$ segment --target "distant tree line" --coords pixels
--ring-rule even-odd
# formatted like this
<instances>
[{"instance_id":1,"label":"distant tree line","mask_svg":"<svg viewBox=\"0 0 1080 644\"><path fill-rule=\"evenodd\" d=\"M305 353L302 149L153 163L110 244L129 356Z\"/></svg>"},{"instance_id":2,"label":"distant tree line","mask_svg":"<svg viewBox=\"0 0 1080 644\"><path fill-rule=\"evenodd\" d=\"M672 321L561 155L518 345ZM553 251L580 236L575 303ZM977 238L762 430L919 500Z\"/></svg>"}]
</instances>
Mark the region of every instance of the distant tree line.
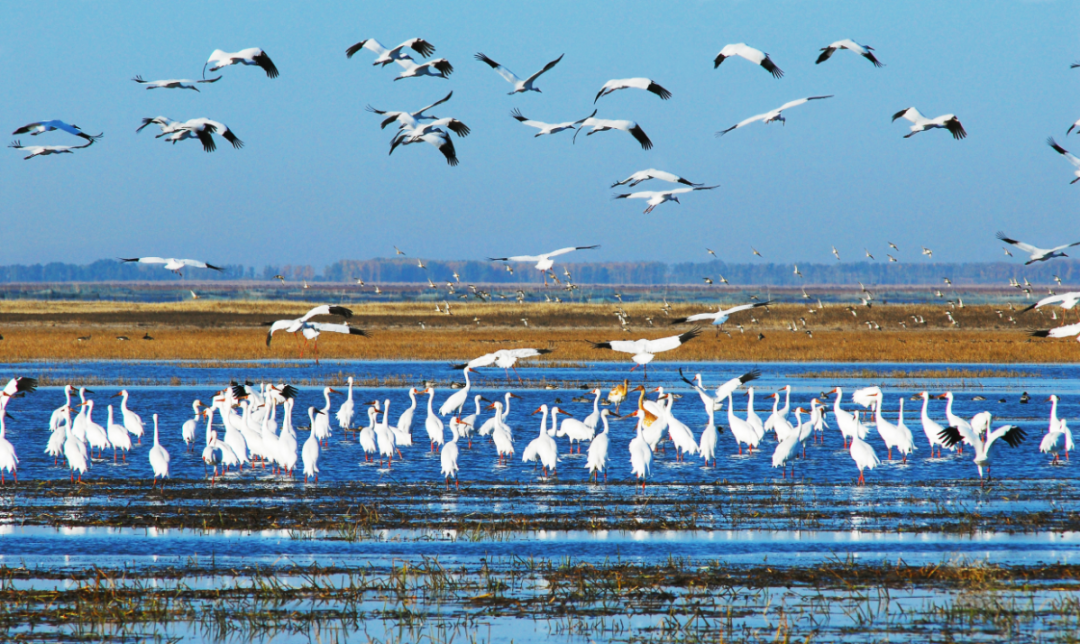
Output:
<instances>
[{"instance_id":1,"label":"distant tree line","mask_svg":"<svg viewBox=\"0 0 1080 644\"><path fill-rule=\"evenodd\" d=\"M722 276L731 286L768 285L795 287L802 285L943 285L946 277L956 285L1002 285L1013 279L1039 284L1050 284L1056 275L1065 283L1080 282L1080 261L1058 260L1026 267L1020 262L957 263L911 262L842 262L818 264L798 264L801 275L795 274L794 264L758 263L731 264L716 260L711 262L667 264L659 262L625 262L557 263L552 271L559 280L583 284L632 285L703 284L707 277L720 287ZM288 281L329 282L347 282L359 279L372 283L424 283L429 279L438 284L453 281L455 271L463 283L538 283L544 278L531 264L512 264L513 274L501 262L424 260L425 268L418 267L417 259L399 258L341 260L327 266L319 273L311 265L269 265L260 270L239 265L225 265L221 271L190 269L186 274L187 279L237 281L275 280L280 276ZM179 278L160 267L125 263L114 260L100 260L86 265L59 263L0 266L0 283L146 281L171 281Z\"/></svg>"}]
</instances>

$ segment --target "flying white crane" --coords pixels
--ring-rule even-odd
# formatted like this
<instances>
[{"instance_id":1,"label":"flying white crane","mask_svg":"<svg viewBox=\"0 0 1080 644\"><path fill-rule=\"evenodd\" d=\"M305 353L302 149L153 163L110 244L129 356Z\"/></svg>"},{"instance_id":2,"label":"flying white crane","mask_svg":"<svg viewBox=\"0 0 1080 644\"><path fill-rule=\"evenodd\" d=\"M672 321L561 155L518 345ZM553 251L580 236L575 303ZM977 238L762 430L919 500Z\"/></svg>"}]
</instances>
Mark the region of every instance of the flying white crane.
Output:
<instances>
[{"instance_id":1,"label":"flying white crane","mask_svg":"<svg viewBox=\"0 0 1080 644\"><path fill-rule=\"evenodd\" d=\"M489 257L488 261L529 262L536 262L535 268L543 273L544 277L545 285L547 284L546 278L548 270L552 268L554 263L554 257L562 255L578 250L594 249L599 247L599 245L591 245L582 247L570 247L564 248L547 253L535 256L527 256Z\"/></svg>"},{"instance_id":2,"label":"flying white crane","mask_svg":"<svg viewBox=\"0 0 1080 644\"><path fill-rule=\"evenodd\" d=\"M674 189L663 191L642 191L631 193L624 193L613 196L614 200L623 199L646 199L648 206L642 213L648 214L656 207L666 202L673 202L681 204L679 195L701 190L711 190L720 186L700 186L685 188Z\"/></svg>"},{"instance_id":3,"label":"flying white crane","mask_svg":"<svg viewBox=\"0 0 1080 644\"><path fill-rule=\"evenodd\" d=\"M701 329L696 327L680 335L667 337L653 340L643 339L632 341L590 342L595 349L609 349L617 352L631 354L635 365L631 371L642 365L647 377L647 364L652 361L656 354L675 349L700 335Z\"/></svg>"},{"instance_id":4,"label":"flying white crane","mask_svg":"<svg viewBox=\"0 0 1080 644\"><path fill-rule=\"evenodd\" d=\"M173 257L133 257L129 259L120 256L120 261L135 261L139 264L163 264L163 269L172 271L184 278L184 273L179 272L187 267L198 268L209 268L213 270L221 270L221 268L212 264L208 264L201 260L197 259L177 259Z\"/></svg>"},{"instance_id":5,"label":"flying white crane","mask_svg":"<svg viewBox=\"0 0 1080 644\"><path fill-rule=\"evenodd\" d=\"M538 77L555 67L562 59L563 55L548 63L539 71L523 80L511 71L488 57L482 53L477 53L474 57L475 59L485 63L491 67L508 82L514 86L514 90L508 94L511 95L528 91L534 91L540 93L540 90L533 85Z\"/></svg>"},{"instance_id":6,"label":"flying white crane","mask_svg":"<svg viewBox=\"0 0 1080 644\"><path fill-rule=\"evenodd\" d=\"M432 120L438 120L437 116L423 114L428 110L446 102L453 96L452 90L443 98L414 112L390 111L380 110L368 105L364 108L368 111L379 115L386 116L380 125L381 129L394 122L398 122L400 127L416 127L419 121Z\"/></svg>"},{"instance_id":7,"label":"flying white crane","mask_svg":"<svg viewBox=\"0 0 1080 644\"><path fill-rule=\"evenodd\" d=\"M166 116L159 116L151 118L142 118L142 124L136 130L137 133L143 129L150 125L158 125L163 133L175 132L181 123Z\"/></svg>"},{"instance_id":8,"label":"flying white crane","mask_svg":"<svg viewBox=\"0 0 1080 644\"><path fill-rule=\"evenodd\" d=\"M607 81L594 99L594 104L601 97L622 89L634 88L652 92L658 96L663 100L668 100L671 96L671 92L661 86L650 79L641 77L636 78L620 79L615 79Z\"/></svg>"},{"instance_id":9,"label":"flying white crane","mask_svg":"<svg viewBox=\"0 0 1080 644\"><path fill-rule=\"evenodd\" d=\"M892 121L903 118L913 123L908 134L904 135L904 138L909 138L917 133L936 128L945 128L951 133L954 139L959 140L968 136L957 116L953 114L945 114L932 119L925 118L915 107L910 107L895 113L892 117Z\"/></svg>"},{"instance_id":10,"label":"flying white crane","mask_svg":"<svg viewBox=\"0 0 1080 644\"><path fill-rule=\"evenodd\" d=\"M591 116L582 121L577 131L574 136L574 141L576 144L576 137L584 128L589 127L593 128L585 136L590 136L596 133L615 129L625 131L631 134L640 144L643 150L647 150L652 149L653 145L650 139L642 129L636 122L628 120L621 120L601 119Z\"/></svg>"},{"instance_id":11,"label":"flying white crane","mask_svg":"<svg viewBox=\"0 0 1080 644\"><path fill-rule=\"evenodd\" d=\"M24 160L28 160L36 156L45 156L55 154L65 154L63 153L73 154L73 150L89 147L95 141L91 140L85 144L77 146L23 146L19 140L14 140L8 147L16 149L21 149L29 152L28 156L24 157Z\"/></svg>"},{"instance_id":12,"label":"flying white crane","mask_svg":"<svg viewBox=\"0 0 1080 644\"><path fill-rule=\"evenodd\" d=\"M522 114L519 109L515 108L511 113L512 117L527 126L536 128L540 131L534 135L534 138L544 135L551 135L563 131L573 129L589 118L591 118L596 114L596 110L588 117L572 122L550 123L542 122L529 119Z\"/></svg>"},{"instance_id":13,"label":"flying white crane","mask_svg":"<svg viewBox=\"0 0 1080 644\"><path fill-rule=\"evenodd\" d=\"M520 359L529 358L551 353L552 349L517 348L519 349L501 349L474 359L465 364L453 365L452 369L463 369L467 367L474 370L478 368L494 365L499 368L503 368L506 373L507 381L509 382L509 369L513 368L517 374L515 364ZM522 381L518 374L519 382Z\"/></svg>"},{"instance_id":14,"label":"flying white crane","mask_svg":"<svg viewBox=\"0 0 1080 644\"><path fill-rule=\"evenodd\" d=\"M407 57L393 60L405 70L398 76L393 79L395 81L407 78L426 76L441 78L446 79L453 73L454 69L447 59L443 58L436 59L420 64L415 63L412 59Z\"/></svg>"},{"instance_id":15,"label":"flying white crane","mask_svg":"<svg viewBox=\"0 0 1080 644\"><path fill-rule=\"evenodd\" d=\"M143 257L139 258L118 258L123 262L134 262L144 264L163 264L163 268L174 272L182 276L181 271L187 267L203 268L221 271L221 268L200 260L153 257Z\"/></svg>"},{"instance_id":16,"label":"flying white crane","mask_svg":"<svg viewBox=\"0 0 1080 644\"><path fill-rule=\"evenodd\" d=\"M435 47L422 38L412 38L391 49L384 47L376 39L369 39L363 40L349 47L346 51L347 58L351 58L362 49L366 49L376 54L377 57L373 65L380 65L384 66L399 59L412 59L408 54L404 54L401 50L407 47L410 48L425 59L435 51Z\"/></svg>"},{"instance_id":17,"label":"flying white crane","mask_svg":"<svg viewBox=\"0 0 1080 644\"><path fill-rule=\"evenodd\" d=\"M446 159L448 165L457 166L459 161L456 155L456 150L450 137L446 132L441 130L427 131L421 134L413 134L413 130L402 130L402 134L395 138L392 143L390 153L399 145L407 145L420 142L425 142L435 147Z\"/></svg>"},{"instance_id":18,"label":"flying white crane","mask_svg":"<svg viewBox=\"0 0 1080 644\"><path fill-rule=\"evenodd\" d=\"M1024 264L1026 265L1059 257L1069 257L1061 251L1080 244L1079 242L1062 245L1048 249L1041 248L1007 237L1004 233L1000 231L996 233L996 237L1000 240L1016 247L1022 251L1029 254L1029 260Z\"/></svg>"},{"instance_id":19,"label":"flying white crane","mask_svg":"<svg viewBox=\"0 0 1080 644\"><path fill-rule=\"evenodd\" d=\"M1078 158L1057 144L1052 137L1047 139L1047 144L1060 154L1064 156L1075 168L1074 174L1077 178L1071 181L1070 184L1074 184L1078 181L1080 181L1080 158Z\"/></svg>"},{"instance_id":20,"label":"flying white crane","mask_svg":"<svg viewBox=\"0 0 1080 644\"><path fill-rule=\"evenodd\" d=\"M302 317L295 319L285 319L263 324L271 327L267 333L266 344L270 346L273 334L278 331L285 331L289 333L301 332L307 341L315 341L316 360L318 363L318 337L321 332L329 332L363 336L368 336L362 329L350 326L346 323L340 324L333 324L310 321L313 317L324 315L337 315L347 319L352 316L352 311L344 307L327 305L321 305L310 310ZM297 342L299 345L299 339L297 335ZM303 352L301 347L301 358Z\"/></svg>"},{"instance_id":21,"label":"flying white crane","mask_svg":"<svg viewBox=\"0 0 1080 644\"><path fill-rule=\"evenodd\" d=\"M819 64L827 60L839 49L846 49L854 52L862 56L871 62L876 67L882 67L883 65L872 53L873 48L865 45L861 45L850 39L842 39L831 44L821 49L821 53L817 59L815 64Z\"/></svg>"},{"instance_id":22,"label":"flying white crane","mask_svg":"<svg viewBox=\"0 0 1080 644\"><path fill-rule=\"evenodd\" d=\"M634 173L624 180L615 182L611 185L611 189L621 185L629 184L629 187L634 187L641 183L652 179L656 179L672 183L680 183L692 187L704 185L701 183L694 183L684 178L665 171L650 168L650 169L639 171ZM711 250L710 254L716 255Z\"/></svg>"},{"instance_id":23,"label":"flying white crane","mask_svg":"<svg viewBox=\"0 0 1080 644\"><path fill-rule=\"evenodd\" d=\"M1056 305L1065 310L1070 310L1076 307L1077 303L1080 302L1080 291L1074 291L1041 299L1041 300L1020 310L1019 313L1022 313L1045 306Z\"/></svg>"},{"instance_id":24,"label":"flying white crane","mask_svg":"<svg viewBox=\"0 0 1080 644\"><path fill-rule=\"evenodd\" d=\"M391 154L396 145L420 142L424 135L435 133L446 133L442 128L446 128L463 138L469 135L471 129L461 121L455 118L442 118L433 120L429 123L419 124L413 127L402 127L394 138L391 145ZM420 261L420 268L426 268Z\"/></svg>"},{"instance_id":25,"label":"flying white crane","mask_svg":"<svg viewBox=\"0 0 1080 644\"><path fill-rule=\"evenodd\" d=\"M733 56L739 56L755 64L759 65L778 79L782 77L784 73L770 58L768 54L754 48L748 46L744 43L726 44L714 59L714 69L718 67L727 58Z\"/></svg>"},{"instance_id":26,"label":"flying white crane","mask_svg":"<svg viewBox=\"0 0 1080 644\"><path fill-rule=\"evenodd\" d=\"M76 125L71 125L59 120L55 119L31 123L14 130L13 135L17 135L28 133L32 136L36 136L49 131L61 130L90 141L102 138L103 132L96 135L89 135L85 133Z\"/></svg>"},{"instance_id":27,"label":"flying white crane","mask_svg":"<svg viewBox=\"0 0 1080 644\"><path fill-rule=\"evenodd\" d=\"M1032 337L1041 337L1064 338L1080 335L1080 323L1076 324L1068 325L1046 330L1031 330L1028 334Z\"/></svg>"},{"instance_id":28,"label":"flying white crane","mask_svg":"<svg viewBox=\"0 0 1080 644\"><path fill-rule=\"evenodd\" d=\"M175 79L148 81L144 80L139 74L131 79L138 83L147 85L146 89L149 90L161 88L172 88L187 89L199 91L195 85L202 83L215 83L223 77L221 76L209 79L200 80L182 79Z\"/></svg>"},{"instance_id":29,"label":"flying white crane","mask_svg":"<svg viewBox=\"0 0 1080 644\"><path fill-rule=\"evenodd\" d=\"M196 118L168 127L162 127L163 132L158 137L172 133L166 140L176 143L181 140L194 137L198 139L206 152L214 152L217 147L212 134L217 133L230 142L235 149L241 149L245 143L237 137L228 126L223 123L204 118Z\"/></svg>"},{"instance_id":30,"label":"flying white crane","mask_svg":"<svg viewBox=\"0 0 1080 644\"><path fill-rule=\"evenodd\" d=\"M718 331L728 320L731 315L738 312L771 305L771 301L764 301L755 303L739 305L726 309L719 307L717 312L713 313L703 313L685 317L673 319L670 324L680 324L688 322L710 321L710 324L718 326Z\"/></svg>"},{"instance_id":31,"label":"flying white crane","mask_svg":"<svg viewBox=\"0 0 1080 644\"><path fill-rule=\"evenodd\" d=\"M731 131L759 121L767 124L774 121L779 121L786 124L786 119L783 115L784 110L798 106L813 100L817 100L830 98L834 95L825 95L821 96L812 96L791 101L771 111L753 116L742 121L724 130L716 132L716 136L720 137Z\"/></svg>"},{"instance_id":32,"label":"flying white crane","mask_svg":"<svg viewBox=\"0 0 1080 644\"><path fill-rule=\"evenodd\" d=\"M205 79L206 67L212 65L209 70L213 72L225 67L237 64L250 65L256 65L263 68L269 78L276 78L279 74L278 69L261 48L248 48L234 53L229 53L218 49L214 50L204 65L203 75Z\"/></svg>"}]
</instances>

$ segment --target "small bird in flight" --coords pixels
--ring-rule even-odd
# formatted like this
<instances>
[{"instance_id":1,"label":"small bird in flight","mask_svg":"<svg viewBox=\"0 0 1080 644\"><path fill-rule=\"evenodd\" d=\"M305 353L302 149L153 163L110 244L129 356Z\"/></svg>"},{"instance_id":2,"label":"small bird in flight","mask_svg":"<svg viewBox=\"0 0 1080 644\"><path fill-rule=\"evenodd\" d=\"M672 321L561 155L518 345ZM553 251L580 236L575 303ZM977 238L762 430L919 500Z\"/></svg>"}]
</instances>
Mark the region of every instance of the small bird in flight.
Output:
<instances>
[{"instance_id":1,"label":"small bird in flight","mask_svg":"<svg viewBox=\"0 0 1080 644\"><path fill-rule=\"evenodd\" d=\"M887 242L889 246L893 249L897 251L899 250L897 246L893 243L891 242Z\"/></svg>"},{"instance_id":2,"label":"small bird in flight","mask_svg":"<svg viewBox=\"0 0 1080 644\"><path fill-rule=\"evenodd\" d=\"M406 255L406 253L405 253L399 249L397 248L399 247L394 246L395 251L397 255Z\"/></svg>"},{"instance_id":3,"label":"small bird in flight","mask_svg":"<svg viewBox=\"0 0 1080 644\"><path fill-rule=\"evenodd\" d=\"M707 253L715 257L717 257L716 253L711 249L706 248L707 252Z\"/></svg>"},{"instance_id":4,"label":"small bird in flight","mask_svg":"<svg viewBox=\"0 0 1080 644\"><path fill-rule=\"evenodd\" d=\"M760 252L755 249L757 248L752 247L752 250L753 254L763 258L763 257Z\"/></svg>"},{"instance_id":5,"label":"small bird in flight","mask_svg":"<svg viewBox=\"0 0 1080 644\"><path fill-rule=\"evenodd\" d=\"M832 252L838 261L840 261L840 257L838 252L834 245L833 247L832 245Z\"/></svg>"},{"instance_id":6,"label":"small bird in flight","mask_svg":"<svg viewBox=\"0 0 1080 644\"><path fill-rule=\"evenodd\" d=\"M932 258L933 252L932 250L927 248L928 247L922 247L922 253L930 258Z\"/></svg>"},{"instance_id":7,"label":"small bird in flight","mask_svg":"<svg viewBox=\"0 0 1080 644\"><path fill-rule=\"evenodd\" d=\"M864 248L865 253L866 257L871 258L869 259L874 260L875 259L868 249Z\"/></svg>"}]
</instances>

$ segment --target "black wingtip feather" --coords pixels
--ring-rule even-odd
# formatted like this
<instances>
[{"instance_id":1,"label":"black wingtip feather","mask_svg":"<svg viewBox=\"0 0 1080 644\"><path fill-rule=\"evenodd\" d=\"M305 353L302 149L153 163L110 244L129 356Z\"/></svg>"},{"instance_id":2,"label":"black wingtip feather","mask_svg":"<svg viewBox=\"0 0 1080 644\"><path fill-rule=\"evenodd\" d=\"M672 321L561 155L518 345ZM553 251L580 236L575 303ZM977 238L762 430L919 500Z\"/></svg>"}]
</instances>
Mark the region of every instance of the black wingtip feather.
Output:
<instances>
[{"instance_id":1,"label":"black wingtip feather","mask_svg":"<svg viewBox=\"0 0 1080 644\"><path fill-rule=\"evenodd\" d=\"M685 343L699 336L701 332L701 327L695 327L695 328L679 336L680 343Z\"/></svg>"},{"instance_id":2,"label":"black wingtip feather","mask_svg":"<svg viewBox=\"0 0 1080 644\"><path fill-rule=\"evenodd\" d=\"M341 316L347 319L353 317L353 311L345 307L339 306L329 306L329 314Z\"/></svg>"}]
</instances>

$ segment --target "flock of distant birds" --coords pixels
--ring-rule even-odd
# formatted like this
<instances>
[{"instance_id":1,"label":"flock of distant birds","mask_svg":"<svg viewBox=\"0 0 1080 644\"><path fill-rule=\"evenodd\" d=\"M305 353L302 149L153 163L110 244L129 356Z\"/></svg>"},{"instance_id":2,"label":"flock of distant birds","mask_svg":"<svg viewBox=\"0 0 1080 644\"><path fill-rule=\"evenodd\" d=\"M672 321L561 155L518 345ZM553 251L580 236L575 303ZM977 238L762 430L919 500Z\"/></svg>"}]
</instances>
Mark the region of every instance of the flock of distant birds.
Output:
<instances>
[{"instance_id":1,"label":"flock of distant birds","mask_svg":"<svg viewBox=\"0 0 1080 644\"><path fill-rule=\"evenodd\" d=\"M611 440L609 420L632 418L638 420L627 450L632 473L644 489L655 451L670 440L677 462L696 455L715 467L720 435L725 429L716 424L715 414L727 403L728 428L738 450L760 451L767 431L776 434L771 466L794 470L796 460L806 457L807 441L824 442L828 410L824 400L833 395L832 417L858 470L858 484L865 484L865 472L882 464L868 437L873 429L882 440L891 462L894 448L904 461L917 449L914 434L904 421L904 397L900 397L896 423L883 417L883 390L874 386L853 391L851 401L867 409L868 422L841 406L843 391L839 387L811 398L809 411L798 405L791 423L791 385L771 394L772 411L764 421L755 409L753 381L761 375L756 369L724 382L713 391L705 387L700 373L687 379L680 369L680 378L700 396L708 420L699 436L672 413L676 396L656 386L657 400L647 399L644 384L631 389L627 380L609 390L604 404L616 407L601 409L602 389L594 388L576 402L593 402L593 412L580 420L557 406L543 404L533 414L542 414L538 435L521 451L523 463L535 462L545 477L555 476L560 458L556 438L567 438L570 454L588 444L586 463L592 481L606 480ZM326 447L332 434L332 395L345 393L323 387L324 408L308 407L309 435L301 447L292 419L297 389L287 384L234 384L215 393L209 406L198 399L192 402L193 417L182 424L180 434L189 451L194 450L200 423L205 420L204 464L212 468L211 485L221 472L258 463L290 477L300 465L305 478L318 482L320 450ZM447 398L435 413L435 388L408 389L411 405L391 424L389 399L366 403L367 426L355 426L359 407L353 395L354 379L349 376L347 397L335 414L340 431L356 434L366 461L392 466L395 454L402 460L401 448L413 446L412 429L418 396L428 396L424 428L432 452L439 452L441 471L447 485L458 482L459 439L466 439L471 448L473 434L491 439L500 465L516 455L514 431L508 423L511 401L521 397L508 391L501 401L472 396L475 412L466 414L471 395L469 373L490 366L514 370L516 361L541 355L547 351L523 348L494 352L460 365L466 384ZM66 462L73 482L82 475L110 448L115 461L134 448L133 438L141 443L147 424L128 406L129 393L122 389L119 416L110 404L105 427L93 421L94 400L86 397L92 390L64 386L65 403L51 414L45 453ZM1024 430L1012 424L992 428L992 413L984 410L968 420L953 413L953 393L934 396L924 391L911 398L922 401L921 422L932 457L946 448L962 455L966 446L971 447L982 484L986 483L999 446L1017 447L1027 438ZM12 378L0 393L0 485L9 472L17 483L18 458L5 433L8 404L38 388L36 379ZM1052 455L1054 465L1075 446L1066 420L1057 416L1058 396L1052 396L1048 429L1040 443L1040 453ZM153 414L154 441L148 455L156 483L169 477L170 454L160 443L158 414ZM931 398L946 399L945 426L933 420L927 412ZM735 414L733 394L744 387L748 401L745 416ZM637 392L638 398L634 412L619 416L619 408ZM224 433L214 427L215 413ZM485 410L494 410L490 418L482 419Z\"/></svg>"}]
</instances>

